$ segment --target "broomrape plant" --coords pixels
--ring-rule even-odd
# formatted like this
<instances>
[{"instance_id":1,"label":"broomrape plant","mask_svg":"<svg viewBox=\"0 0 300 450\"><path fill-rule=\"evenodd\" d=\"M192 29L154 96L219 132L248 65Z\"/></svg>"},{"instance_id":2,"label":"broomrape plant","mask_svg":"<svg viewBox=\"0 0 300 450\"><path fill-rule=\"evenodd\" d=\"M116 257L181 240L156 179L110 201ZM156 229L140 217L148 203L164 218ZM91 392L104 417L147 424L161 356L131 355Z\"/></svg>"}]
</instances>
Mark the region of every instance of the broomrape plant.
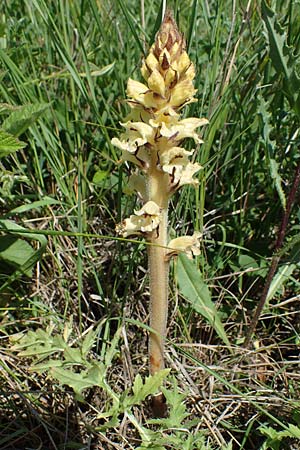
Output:
<instances>
[{"instance_id":1,"label":"broomrape plant","mask_svg":"<svg viewBox=\"0 0 300 450\"><path fill-rule=\"evenodd\" d=\"M112 139L112 144L122 150L122 159L134 164L136 168L129 181L129 188L136 191L143 203L142 207L117 226L117 233L125 237L136 235L143 236L148 242L148 259L150 282L150 326L152 330L149 341L150 374L154 374L164 368L164 342L166 331L168 304L168 275L170 258L183 251L191 257L200 253L200 232L190 236L182 236L168 242L168 206L171 196L183 186L188 184L197 185L198 181L192 177L201 169L200 164L189 162L194 150L188 151L180 146L185 138L192 138L197 145L203 142L195 130L209 122L204 118L189 118L181 119L180 112L185 105L195 101L194 96L196 92L193 85L195 74L195 68L186 51L185 40L179 31L171 12L167 10L160 28L148 55L143 62L141 71L145 84L129 78L127 86L128 103L132 109L122 125L126 130L120 137ZM158 398L158 403L163 400Z\"/></svg>"}]
</instances>

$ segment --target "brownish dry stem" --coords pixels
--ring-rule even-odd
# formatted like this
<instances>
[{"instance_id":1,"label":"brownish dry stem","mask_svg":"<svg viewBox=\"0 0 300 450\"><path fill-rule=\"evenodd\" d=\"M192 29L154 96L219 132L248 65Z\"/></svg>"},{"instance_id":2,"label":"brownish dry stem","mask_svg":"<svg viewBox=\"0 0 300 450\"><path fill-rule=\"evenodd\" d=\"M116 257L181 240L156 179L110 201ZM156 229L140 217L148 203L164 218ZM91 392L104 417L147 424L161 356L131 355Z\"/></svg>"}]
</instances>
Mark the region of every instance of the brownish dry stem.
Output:
<instances>
[{"instance_id":1,"label":"brownish dry stem","mask_svg":"<svg viewBox=\"0 0 300 450\"><path fill-rule=\"evenodd\" d=\"M287 206L283 216L280 229L276 243L274 253L272 259L271 264L261 296L253 317L249 326L246 336L244 344L244 348L249 348L251 343L252 336L255 331L258 322L263 309L266 302L268 292L273 278L276 272L278 265L280 261L280 255L278 255L279 250L281 249L283 244L286 232L291 211L293 206L300 181L300 162L296 169L292 187L290 191L287 203Z\"/></svg>"}]
</instances>

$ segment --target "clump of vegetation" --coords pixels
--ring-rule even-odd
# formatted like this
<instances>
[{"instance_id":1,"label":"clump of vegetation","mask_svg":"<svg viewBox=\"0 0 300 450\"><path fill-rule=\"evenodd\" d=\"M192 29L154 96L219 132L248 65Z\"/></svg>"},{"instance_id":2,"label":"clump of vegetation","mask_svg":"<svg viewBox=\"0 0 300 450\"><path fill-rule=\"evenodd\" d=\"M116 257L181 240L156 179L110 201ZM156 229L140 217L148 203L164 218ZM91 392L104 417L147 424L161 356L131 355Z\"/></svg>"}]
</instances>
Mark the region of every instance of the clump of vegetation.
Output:
<instances>
[{"instance_id":1,"label":"clump of vegetation","mask_svg":"<svg viewBox=\"0 0 300 450\"><path fill-rule=\"evenodd\" d=\"M158 34L163 18L163 1L155 0L149 6L131 0L74 2L34 0L7 0L2 7L0 21L0 229L0 276L1 384L0 445L1 449L40 448L174 449L287 449L299 447L299 312L297 306L299 287L299 189L299 10L294 3L248 3L244 10L229 1L200 4L197 0L168 3L186 40L186 49L169 13L162 27L173 28L183 61L178 70L176 52L168 59L162 34ZM153 301L153 285L149 291L145 248L163 265L163 303L167 300L165 274L169 272L169 317L166 331L166 307L156 331L155 319L149 320L149 303ZM167 417L153 418L148 400L161 391L168 405ZM166 105L152 104L174 89L175 103L162 112ZM149 334L157 364L149 371L146 351ZM209 125L202 128L204 142L197 148L199 117L207 117ZM189 134L184 126L175 137L167 131L183 123L190 124ZM144 239L134 239L128 227L151 227L137 230ZM186 76L187 88L184 92L172 85L172 76L179 86ZM187 243L196 251L192 261L184 253ZM123 137L118 122L128 116ZM142 80L133 81L143 60ZM169 210L168 237L165 231L167 206ZM126 235L116 237L115 226ZM126 103L124 88L130 78ZM124 195L135 189L140 195ZM158 178L162 190L154 188ZM195 101L180 107L194 96ZM132 173L134 164L140 173ZM186 136L183 149L180 139Z\"/></svg>"}]
</instances>

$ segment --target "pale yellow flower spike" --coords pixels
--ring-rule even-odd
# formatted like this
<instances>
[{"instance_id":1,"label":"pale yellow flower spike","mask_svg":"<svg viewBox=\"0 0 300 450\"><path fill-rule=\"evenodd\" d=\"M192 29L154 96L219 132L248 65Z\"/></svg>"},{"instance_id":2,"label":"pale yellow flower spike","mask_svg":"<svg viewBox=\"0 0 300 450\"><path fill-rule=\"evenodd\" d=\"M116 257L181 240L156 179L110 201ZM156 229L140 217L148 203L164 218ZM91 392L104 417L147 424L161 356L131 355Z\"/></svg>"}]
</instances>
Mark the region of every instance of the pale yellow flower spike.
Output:
<instances>
[{"instance_id":1,"label":"pale yellow flower spike","mask_svg":"<svg viewBox=\"0 0 300 450\"><path fill-rule=\"evenodd\" d=\"M117 232L125 237L135 234L144 236L149 243L148 252L150 287L150 327L154 331L150 333L149 346L150 374L154 374L164 368L164 345L166 330L168 303L168 275L170 258L180 252L185 252L190 257L200 253L199 234L177 238L168 243L167 223L168 219L168 205L170 197L182 186L186 184L197 185L198 181L192 177L202 168L198 163L192 163L189 159L195 150L188 151L180 146L184 138L192 138L197 145L203 143L196 130L209 122L203 118L180 118L180 111L185 105L194 101L195 89L193 83L195 68L186 51L185 41L178 29L171 12L167 10L160 29L141 68L144 83L129 78L127 86L128 103L131 108L131 112L122 125L126 131L118 138L113 138L112 143L121 150L123 160L134 164L142 173L141 177L134 173L127 191L137 191L142 199L143 207L117 226ZM153 410L155 415L160 416L164 415L166 410L162 394L153 397Z\"/></svg>"}]
</instances>

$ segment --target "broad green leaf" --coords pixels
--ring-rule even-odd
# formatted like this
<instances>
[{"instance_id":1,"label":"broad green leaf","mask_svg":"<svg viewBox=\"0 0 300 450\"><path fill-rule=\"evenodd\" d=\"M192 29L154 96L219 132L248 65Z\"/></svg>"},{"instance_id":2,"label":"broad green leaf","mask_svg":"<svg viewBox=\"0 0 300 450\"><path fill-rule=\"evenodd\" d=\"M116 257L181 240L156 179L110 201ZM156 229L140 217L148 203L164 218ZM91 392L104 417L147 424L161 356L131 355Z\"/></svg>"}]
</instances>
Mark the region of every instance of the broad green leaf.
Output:
<instances>
[{"instance_id":1,"label":"broad green leaf","mask_svg":"<svg viewBox=\"0 0 300 450\"><path fill-rule=\"evenodd\" d=\"M49 104L42 104L39 103L35 104L31 104L20 107L19 109L11 113L9 117L2 123L2 127L5 131L14 135L14 136L18 136L28 129L50 106Z\"/></svg>"},{"instance_id":2,"label":"broad green leaf","mask_svg":"<svg viewBox=\"0 0 300 450\"><path fill-rule=\"evenodd\" d=\"M279 267L278 271L272 280L271 284L269 288L266 300L267 303L266 303L265 307L267 307L268 302L271 301L276 294L283 286L288 280L297 267L297 265L295 264L286 264Z\"/></svg>"},{"instance_id":3,"label":"broad green leaf","mask_svg":"<svg viewBox=\"0 0 300 450\"><path fill-rule=\"evenodd\" d=\"M20 141L14 136L2 130L0 130L0 158L2 158L16 151L25 147L27 143Z\"/></svg>"},{"instance_id":4,"label":"broad green leaf","mask_svg":"<svg viewBox=\"0 0 300 450\"><path fill-rule=\"evenodd\" d=\"M34 202L22 205L11 210L9 212L10 215L17 214L21 214L28 211L33 210L50 205L55 204L61 204L61 202L53 198L49 197L46 197L41 200L35 201Z\"/></svg>"},{"instance_id":5,"label":"broad green leaf","mask_svg":"<svg viewBox=\"0 0 300 450\"><path fill-rule=\"evenodd\" d=\"M0 231L11 234L8 236L2 236L1 239L3 239L10 243L10 248L7 248L7 244L2 247L2 255L1 259L11 264L15 269L15 270L0 287L0 291L2 290L14 280L23 274L31 276L31 270L40 259L46 248L47 241L46 237L40 234L35 234L30 232L25 228L10 220L0 220ZM37 240L40 244L39 248L35 249L26 241L29 239ZM14 239L15 244L12 243ZM19 264L13 264L17 262Z\"/></svg>"},{"instance_id":6,"label":"broad green leaf","mask_svg":"<svg viewBox=\"0 0 300 450\"><path fill-rule=\"evenodd\" d=\"M5 263L16 269L20 269L25 275L30 277L32 274L32 267L25 267L26 263L34 256L36 252L28 242L22 239L15 236L7 235L9 236L0 236L0 261Z\"/></svg>"},{"instance_id":7,"label":"broad green leaf","mask_svg":"<svg viewBox=\"0 0 300 450\"><path fill-rule=\"evenodd\" d=\"M205 283L200 272L192 261L184 254L178 255L177 272L178 282L180 291L184 298L191 304L193 308L207 320L227 346L230 346L230 344L215 306L211 299L211 296L208 287Z\"/></svg>"},{"instance_id":8,"label":"broad green leaf","mask_svg":"<svg viewBox=\"0 0 300 450\"><path fill-rule=\"evenodd\" d=\"M243 254L241 254L238 259L240 268L246 270L250 268L258 268L258 265L254 258L251 257L251 256Z\"/></svg>"},{"instance_id":9,"label":"broad green leaf","mask_svg":"<svg viewBox=\"0 0 300 450\"><path fill-rule=\"evenodd\" d=\"M11 220L1 219L0 220L0 231L1 231L13 234L24 238L33 239L39 242L40 244L42 249L45 250L47 243L47 239L44 235L40 234L35 234L33 229L32 231L22 226Z\"/></svg>"},{"instance_id":10,"label":"broad green leaf","mask_svg":"<svg viewBox=\"0 0 300 450\"><path fill-rule=\"evenodd\" d=\"M98 170L94 175L92 180L94 184L98 184L101 185L108 177L110 172L102 170Z\"/></svg>"}]
</instances>

